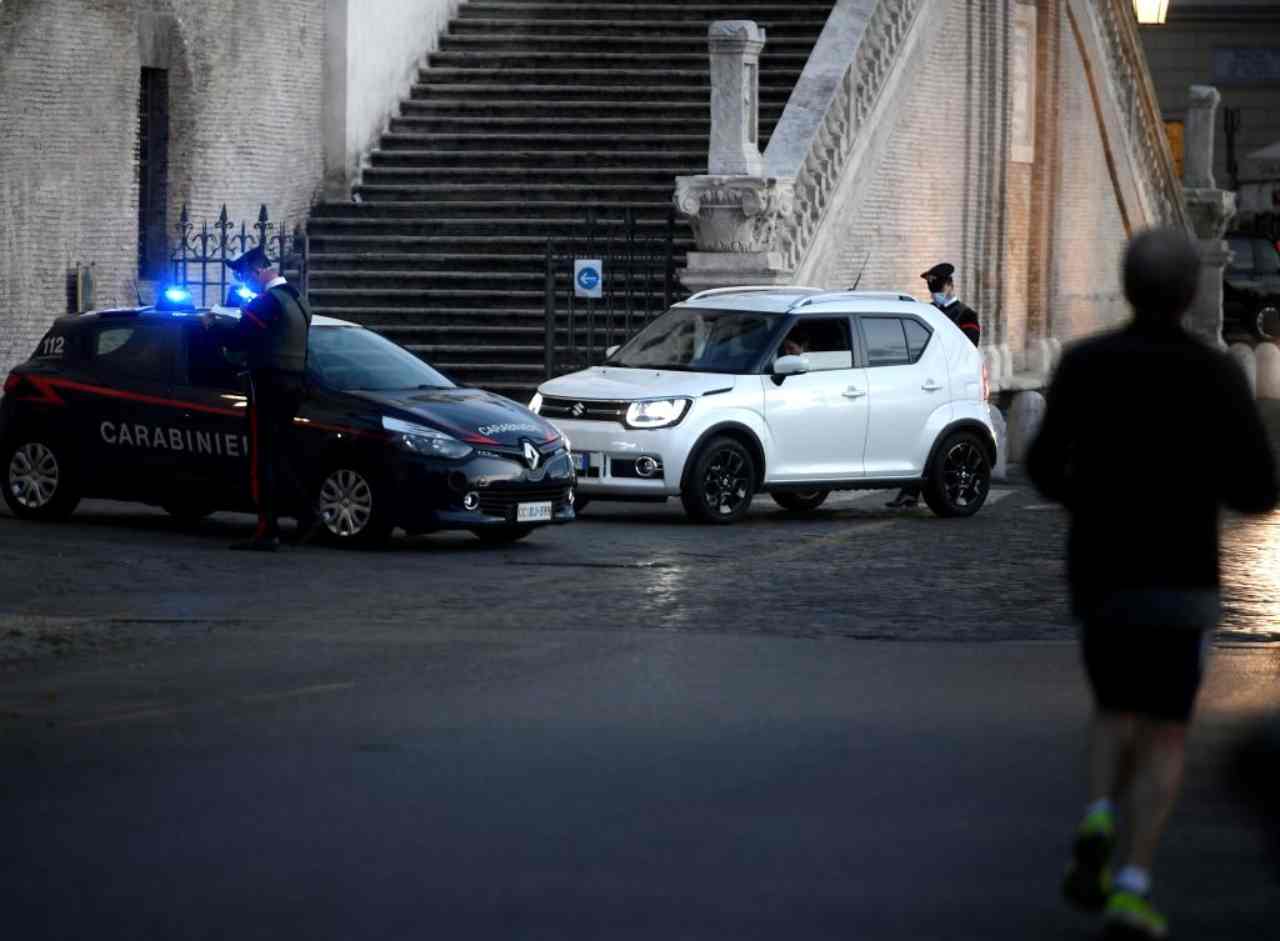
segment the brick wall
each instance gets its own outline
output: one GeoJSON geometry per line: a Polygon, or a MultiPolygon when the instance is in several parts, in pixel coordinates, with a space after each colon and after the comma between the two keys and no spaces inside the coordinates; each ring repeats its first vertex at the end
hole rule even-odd
{"type": "Polygon", "coordinates": [[[1018,1],[938,0],[927,9],[934,22],[918,27],[929,32],[906,65],[909,79],[893,89],[887,120],[874,130],[886,137],[870,167],[860,168],[860,182],[843,189],[823,242],[829,257],[809,268],[821,286],[849,286],[867,258],[861,288],[907,290],[924,299],[928,294],[918,274],[939,260],[957,265],[957,294],[980,313],[985,345],[1008,344],[1015,369],[1026,369],[1028,345],[1049,331],[1066,339],[1121,321],[1127,315],[1116,274],[1126,237],[1082,63],[1058,0],[1036,2],[1034,152],[1032,163],[1014,162],[1010,138],[1011,97],[1017,90],[1010,78],[1011,37],[1018,1]]]}
{"type": "Polygon", "coordinates": [[[0,174],[0,374],[27,356],[50,321],[66,310],[66,270],[77,262],[95,263],[98,305],[133,302],[136,270],[137,206],[137,107],[140,70],[145,56],[164,55],[170,72],[169,216],[172,224],[184,202],[195,219],[214,217],[223,202],[233,218],[255,218],[260,204],[267,203],[274,218],[302,220],[322,181],[322,74],[324,50],[324,0],[280,0],[268,5],[215,0],[194,4],[171,0],[8,0],[0,6],[0,174]],[[168,42],[153,43],[155,16],[172,35],[168,42]]]}

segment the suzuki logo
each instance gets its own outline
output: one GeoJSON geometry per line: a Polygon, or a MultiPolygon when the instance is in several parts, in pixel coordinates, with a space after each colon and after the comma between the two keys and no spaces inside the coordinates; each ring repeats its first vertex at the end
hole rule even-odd
{"type": "Polygon", "coordinates": [[[586,409],[585,405],[579,401],[572,406],[571,411],[572,416],[576,418],[580,417],[585,413],[586,409]]]}
{"type": "Polygon", "coordinates": [[[540,455],[537,449],[529,442],[526,440],[523,444],[523,454],[531,470],[535,470],[538,466],[540,459],[540,455]]]}

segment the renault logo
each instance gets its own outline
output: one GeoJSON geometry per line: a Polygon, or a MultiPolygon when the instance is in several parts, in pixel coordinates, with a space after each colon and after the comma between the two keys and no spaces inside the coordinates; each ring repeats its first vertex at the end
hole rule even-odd
{"type": "Polygon", "coordinates": [[[537,449],[529,442],[525,441],[523,444],[523,454],[531,470],[537,469],[540,459],[540,455],[537,449]]]}
{"type": "Polygon", "coordinates": [[[586,409],[585,405],[579,401],[572,406],[571,411],[572,416],[576,418],[580,417],[585,413],[586,409]]]}

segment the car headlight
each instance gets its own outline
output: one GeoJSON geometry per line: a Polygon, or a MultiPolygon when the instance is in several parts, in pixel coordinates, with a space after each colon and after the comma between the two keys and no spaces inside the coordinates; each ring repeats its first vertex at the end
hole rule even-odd
{"type": "Polygon", "coordinates": [[[539,393],[535,393],[528,404],[528,409],[536,414],[540,414],[540,410],[543,403],[543,396],[539,393]]]}
{"type": "Polygon", "coordinates": [[[465,457],[473,452],[471,446],[449,435],[431,428],[384,416],[381,421],[384,429],[393,433],[393,443],[405,450],[422,455],[455,459],[465,457]]]}
{"type": "Polygon", "coordinates": [[[632,403],[627,410],[626,419],[627,426],[634,428],[648,429],[666,427],[676,424],[686,415],[692,400],[681,398],[638,402],[632,403]]]}

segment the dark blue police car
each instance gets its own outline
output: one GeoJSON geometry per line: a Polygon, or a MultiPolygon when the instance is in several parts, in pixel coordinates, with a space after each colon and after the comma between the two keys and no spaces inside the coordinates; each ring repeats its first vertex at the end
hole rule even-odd
{"type": "MultiPolygon", "coordinates": [[[[321,532],[339,542],[370,543],[386,538],[397,525],[411,533],[461,528],[494,543],[513,542],[539,526],[572,521],[574,475],[568,441],[548,422],[509,399],[479,390],[459,387],[411,353],[370,330],[338,320],[316,316],[309,335],[308,390],[285,450],[289,515],[318,521],[321,532]]],[[[195,521],[217,510],[253,511],[243,369],[196,317],[197,311],[177,294],[159,307],[106,310],[56,320],[29,360],[7,376],[0,404],[0,462],[6,503],[19,518],[54,519],[69,516],[83,496],[157,504],[181,520],[195,521]]],[[[236,317],[238,311],[213,307],[214,312],[236,317]]]]}

